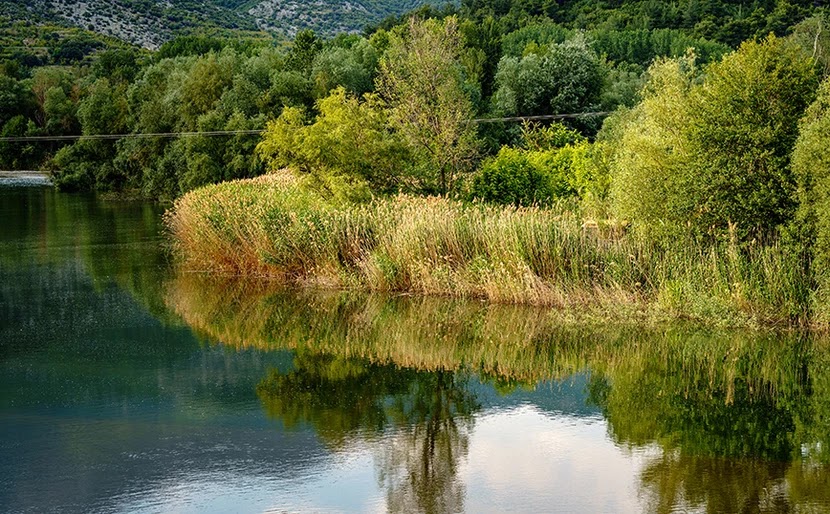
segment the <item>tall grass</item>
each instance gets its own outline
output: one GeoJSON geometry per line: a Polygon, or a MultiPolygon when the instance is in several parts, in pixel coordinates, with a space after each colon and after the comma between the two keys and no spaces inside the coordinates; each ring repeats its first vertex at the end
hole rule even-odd
{"type": "Polygon", "coordinates": [[[808,321],[811,291],[809,276],[778,245],[759,245],[740,249],[728,242],[704,247],[688,240],[669,245],[636,238],[611,225],[586,222],[574,209],[504,208],[437,198],[399,196],[361,205],[333,205],[299,186],[289,175],[279,174],[209,186],[192,192],[178,200],[166,218],[179,257],[186,268],[227,274],[269,276],[288,282],[381,291],[480,298],[496,302],[533,304],[566,308],[634,311],[659,316],[692,318],[723,325],[803,324],[808,321]]]}

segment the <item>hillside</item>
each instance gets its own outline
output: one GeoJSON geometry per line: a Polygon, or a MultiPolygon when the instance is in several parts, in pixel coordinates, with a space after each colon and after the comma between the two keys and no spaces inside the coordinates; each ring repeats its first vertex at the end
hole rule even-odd
{"type": "Polygon", "coordinates": [[[25,21],[37,23],[53,23],[81,28],[120,39],[150,49],[155,49],[174,36],[204,29],[262,31],[291,38],[301,29],[312,29],[322,36],[332,36],[341,32],[358,32],[369,24],[376,23],[391,15],[399,15],[427,2],[420,0],[207,0],[5,0],[0,5],[0,15],[10,21],[25,21]]]}

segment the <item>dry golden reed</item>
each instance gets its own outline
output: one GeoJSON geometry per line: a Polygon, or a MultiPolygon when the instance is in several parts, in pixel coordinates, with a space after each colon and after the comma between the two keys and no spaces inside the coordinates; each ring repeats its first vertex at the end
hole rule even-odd
{"type": "Polygon", "coordinates": [[[166,217],[181,264],[186,269],[236,275],[273,277],[289,283],[351,289],[477,298],[504,303],[520,303],[565,308],[615,310],[624,307],[663,316],[702,319],[720,325],[788,325],[804,323],[808,316],[810,282],[798,265],[794,267],[783,250],[776,245],[739,249],[729,242],[705,247],[688,241],[670,246],[622,233],[611,224],[585,221],[576,210],[499,207],[435,197],[396,196],[358,205],[336,205],[300,185],[289,173],[279,173],[254,179],[229,182],[202,188],[180,198],[166,217]]]}

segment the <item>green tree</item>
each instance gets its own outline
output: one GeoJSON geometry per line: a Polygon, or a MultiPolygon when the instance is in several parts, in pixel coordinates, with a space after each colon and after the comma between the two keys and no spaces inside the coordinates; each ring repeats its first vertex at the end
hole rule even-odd
{"type": "Polygon", "coordinates": [[[335,47],[326,48],[316,55],[311,70],[311,77],[314,84],[315,96],[319,98],[328,95],[330,91],[339,86],[345,87],[349,92],[360,95],[372,90],[378,61],[378,54],[367,40],[361,39],[349,48],[335,47]]]}
{"type": "Polygon", "coordinates": [[[141,68],[141,55],[135,49],[111,49],[98,54],[92,68],[93,74],[99,78],[106,78],[110,80],[130,82],[134,79],[141,68]]]}
{"type": "Polygon", "coordinates": [[[446,194],[454,188],[458,174],[470,169],[476,156],[478,143],[474,127],[469,121],[473,116],[472,103],[465,92],[465,81],[459,59],[461,44],[457,18],[452,16],[440,21],[410,19],[405,31],[391,34],[388,49],[381,61],[377,89],[390,105],[391,121],[413,152],[420,170],[421,190],[446,194]]]}
{"type": "Polygon", "coordinates": [[[793,27],[790,38],[808,52],[815,61],[818,69],[822,77],[827,77],[830,73],[830,27],[825,13],[820,13],[804,20],[793,27]]]}
{"type": "Polygon", "coordinates": [[[492,101],[497,112],[508,116],[523,115],[539,115],[580,112],[591,109],[598,103],[603,84],[603,70],[596,55],[589,47],[584,37],[578,37],[561,44],[552,44],[520,57],[505,57],[500,61],[496,78],[497,89],[492,101]]]}
{"type": "Polygon", "coordinates": [[[649,230],[664,226],[671,230],[691,228],[698,235],[719,235],[729,230],[740,240],[772,236],[793,217],[797,204],[796,186],[789,162],[798,131],[798,120],[815,95],[817,79],[810,57],[794,44],[772,36],[764,41],[744,43],[739,50],[708,66],[702,83],[693,84],[694,75],[689,59],[662,61],[650,68],[651,78],[645,89],[642,102],[634,109],[622,134],[616,160],[613,188],[617,214],[649,230]]]}
{"type": "Polygon", "coordinates": [[[26,87],[25,83],[8,76],[0,74],[0,125],[3,125],[11,119],[19,115],[27,116],[35,109],[34,98],[30,89],[26,87]]]}
{"type": "Polygon", "coordinates": [[[66,93],[63,88],[57,86],[47,90],[44,101],[43,108],[45,119],[45,127],[49,134],[73,134],[77,128],[76,105],[66,93]]]}
{"type": "Polygon", "coordinates": [[[299,72],[306,76],[310,73],[311,67],[316,56],[322,50],[322,41],[316,36],[312,30],[306,29],[298,32],[294,40],[286,62],[287,69],[299,72]]]}
{"type": "Polygon", "coordinates": [[[341,86],[316,104],[319,114],[311,125],[305,125],[303,111],[298,108],[286,108],[277,120],[268,124],[266,132],[257,148],[258,152],[272,168],[292,167],[311,178],[313,184],[331,196],[342,196],[351,200],[365,198],[369,192],[384,193],[407,187],[406,171],[409,167],[407,151],[399,136],[390,130],[386,112],[375,95],[367,94],[362,101],[348,94],[341,86]]]}
{"type": "Polygon", "coordinates": [[[791,226],[791,233],[795,235],[802,251],[806,252],[812,259],[812,271],[817,278],[819,287],[813,307],[815,317],[819,322],[826,323],[830,318],[830,313],[826,307],[830,281],[830,149],[827,144],[830,139],[830,81],[826,80],[821,83],[816,99],[807,110],[801,122],[800,131],[792,156],[792,169],[798,185],[798,196],[799,206],[797,215],[791,226]]]}
{"type": "MultiPolygon", "coordinates": [[[[95,140],[81,140],[58,151],[51,163],[54,169],[53,178],[59,188],[67,190],[79,190],[93,188],[103,190],[123,189],[130,179],[112,164],[117,151],[115,141],[95,140]]],[[[128,109],[126,97],[126,87],[123,83],[113,86],[108,79],[101,78],[91,85],[86,95],[78,104],[77,114],[82,134],[86,135],[99,134],[119,134],[127,132],[127,121],[128,109]]]]}
{"type": "Polygon", "coordinates": [[[810,56],[787,40],[771,37],[761,42],[749,42],[742,44],[739,50],[708,67],[705,82],[691,91],[690,100],[692,117],[688,136],[694,149],[696,218],[702,227],[724,227],[730,222],[737,224],[738,235],[744,239],[754,236],[768,234],[792,218],[797,204],[795,180],[790,168],[790,158],[798,133],[798,121],[814,98],[818,82],[810,56]]]}
{"type": "Polygon", "coordinates": [[[184,78],[177,93],[180,104],[178,109],[189,129],[194,127],[199,116],[208,112],[214,108],[224,92],[233,85],[233,78],[242,60],[241,56],[231,49],[226,49],[220,54],[210,53],[194,61],[184,78]]]}
{"type": "Polygon", "coordinates": [[[604,132],[617,123],[621,128],[614,131],[614,144],[616,148],[612,169],[611,195],[615,213],[620,219],[635,221],[638,230],[654,234],[666,229],[673,230],[683,222],[683,216],[694,207],[687,203],[688,197],[681,193],[686,189],[687,167],[690,160],[690,144],[684,132],[691,122],[687,98],[695,73],[693,58],[659,60],[648,69],[649,78],[642,92],[643,100],[629,112],[621,111],[605,121],[604,132]]]}
{"type": "Polygon", "coordinates": [[[481,169],[475,176],[472,183],[471,192],[471,197],[488,202],[520,206],[549,203],[554,195],[547,177],[529,158],[528,152],[508,147],[503,147],[496,156],[484,162],[481,169]]]}

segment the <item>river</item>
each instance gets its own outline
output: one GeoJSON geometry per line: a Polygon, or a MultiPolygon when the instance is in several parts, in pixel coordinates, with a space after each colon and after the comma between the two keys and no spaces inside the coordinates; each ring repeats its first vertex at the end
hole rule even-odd
{"type": "Polygon", "coordinates": [[[749,333],[681,326],[649,328],[569,325],[546,310],[435,298],[385,297],[342,291],[295,291],[266,283],[205,276],[171,267],[159,205],[60,193],[40,184],[16,180],[0,189],[0,512],[246,512],[811,512],[830,511],[830,343],[804,334],[749,333]]]}

